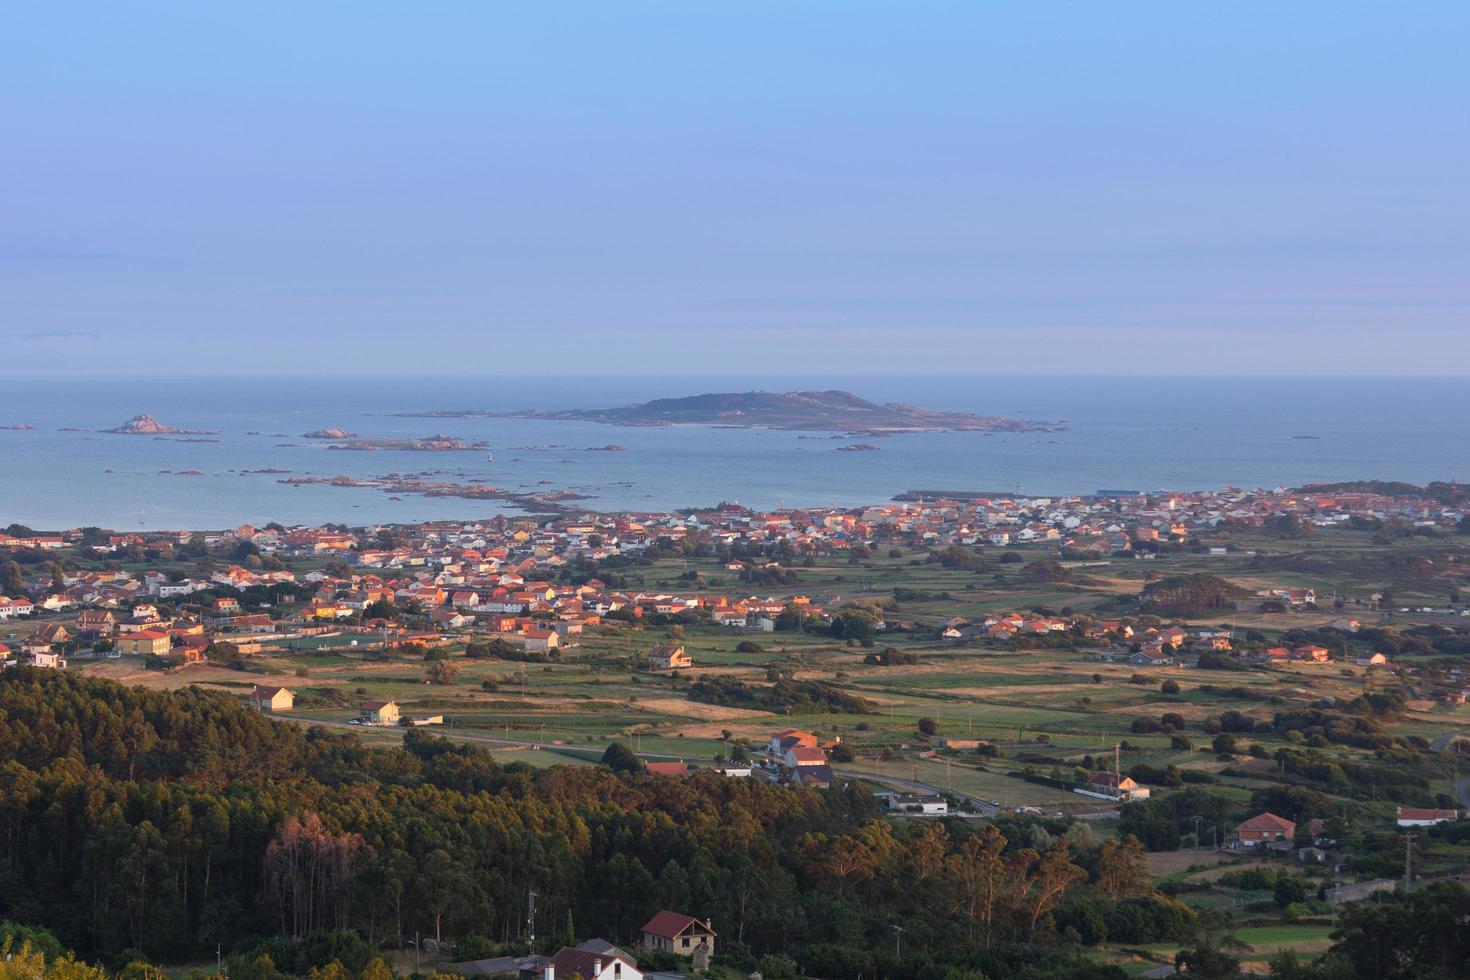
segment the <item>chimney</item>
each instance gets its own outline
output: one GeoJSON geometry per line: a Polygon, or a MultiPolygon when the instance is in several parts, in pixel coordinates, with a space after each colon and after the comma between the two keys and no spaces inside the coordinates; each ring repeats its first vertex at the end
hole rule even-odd
{"type": "Polygon", "coordinates": [[[595,978],[600,977],[602,970],[602,962],[601,958],[595,958],[593,966],[593,977],[595,978]]]}
{"type": "Polygon", "coordinates": [[[555,980],[555,968],[549,961],[543,968],[542,980],[555,980]]]}

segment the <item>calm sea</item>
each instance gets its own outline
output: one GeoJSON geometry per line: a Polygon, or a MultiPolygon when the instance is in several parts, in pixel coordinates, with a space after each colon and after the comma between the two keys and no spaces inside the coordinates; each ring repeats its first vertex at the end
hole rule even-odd
{"type": "Polygon", "coordinates": [[[516,490],[567,488],[592,495],[585,506],[601,510],[666,510],[733,500],[756,506],[878,503],[905,489],[1019,490],[1032,495],[1083,493],[1104,489],[1259,487],[1359,478],[1426,480],[1470,478],[1470,382],[1450,379],[978,378],[793,379],[549,378],[326,380],[0,380],[0,425],[31,424],[32,431],[0,430],[0,527],[13,521],[48,530],[94,524],[120,529],[228,527],[244,522],[360,523],[480,517],[498,512],[493,502],[411,497],[393,501],[377,490],[283,485],[284,476],[367,476],[430,471],[458,483],[476,479],[516,490]],[[752,388],[847,388],[874,400],[1068,423],[1068,432],[1031,434],[929,433],[873,440],[880,452],[839,452],[826,434],[696,427],[626,429],[594,424],[507,419],[409,419],[392,413],[439,408],[500,410],[613,406],[658,397],[752,388]],[[441,432],[491,442],[495,460],[478,453],[338,452],[301,437],[306,431],[340,426],[365,436],[414,437],[441,432]],[[195,443],[85,431],[110,427],[144,411],[177,428],[220,430],[219,442],[195,443]],[[610,443],[624,445],[626,452],[587,452],[610,443]]]}

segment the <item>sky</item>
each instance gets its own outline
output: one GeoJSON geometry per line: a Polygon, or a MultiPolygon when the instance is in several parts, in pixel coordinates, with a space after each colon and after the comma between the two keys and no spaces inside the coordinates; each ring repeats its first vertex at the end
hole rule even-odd
{"type": "Polygon", "coordinates": [[[14,0],[0,6],[0,375],[541,375],[778,373],[1109,374],[1470,374],[1470,4],[1455,2],[891,2],[772,0],[649,2],[177,2],[14,0]]]}

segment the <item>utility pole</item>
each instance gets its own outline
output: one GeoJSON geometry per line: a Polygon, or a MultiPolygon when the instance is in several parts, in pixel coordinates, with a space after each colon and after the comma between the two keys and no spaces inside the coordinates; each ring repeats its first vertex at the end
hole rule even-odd
{"type": "Polygon", "coordinates": [[[1412,873],[1411,858],[1413,842],[1417,835],[1411,833],[1404,835],[1405,845],[1404,884],[1406,890],[1412,885],[1412,873]]]}
{"type": "Polygon", "coordinates": [[[1196,829],[1194,847],[1194,854],[1197,860],[1199,852],[1200,838],[1202,832],[1201,825],[1204,818],[1200,814],[1193,817],[1196,829]]]}
{"type": "Polygon", "coordinates": [[[893,924],[890,928],[895,932],[895,951],[896,959],[901,959],[901,941],[902,935],[905,930],[901,925],[893,924]]]}

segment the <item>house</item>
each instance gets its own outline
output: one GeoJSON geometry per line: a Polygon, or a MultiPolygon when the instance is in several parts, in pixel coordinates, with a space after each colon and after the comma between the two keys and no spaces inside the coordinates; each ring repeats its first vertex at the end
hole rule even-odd
{"type": "Polygon", "coordinates": [[[675,777],[683,777],[689,774],[688,766],[681,760],[676,762],[671,761],[657,762],[650,762],[646,764],[646,771],[655,775],[675,777]]]}
{"type": "Polygon", "coordinates": [[[1453,822],[1459,819],[1459,810],[1451,809],[1417,808],[1398,807],[1396,818],[1398,827],[1423,827],[1432,826],[1443,823],[1453,822]]]}
{"type": "Polygon", "coordinates": [[[1355,665],[1362,667],[1386,667],[1388,664],[1388,658],[1381,652],[1376,652],[1367,657],[1357,658],[1354,661],[1355,665]]]}
{"type": "Polygon", "coordinates": [[[639,971],[634,960],[620,950],[600,940],[594,940],[575,947],[563,947],[546,963],[542,975],[543,980],[555,980],[556,976],[568,977],[575,973],[585,980],[643,980],[643,973],[639,971]]]}
{"type": "Polygon", "coordinates": [[[798,769],[805,766],[819,766],[826,765],[828,761],[825,753],[820,748],[796,745],[789,748],[782,754],[782,762],[791,769],[798,769]]]}
{"type": "Polygon", "coordinates": [[[256,708],[263,712],[280,712],[292,710],[294,706],[295,694],[286,688],[275,686],[263,686],[257,685],[252,691],[251,700],[256,708]]]}
{"type": "Polygon", "coordinates": [[[1166,667],[1177,665],[1177,660],[1160,651],[1146,648],[1132,654],[1127,659],[1127,663],[1137,666],[1166,667]]]}
{"type": "Polygon", "coordinates": [[[1136,800],[1147,799],[1150,795],[1150,790],[1142,786],[1130,777],[1120,775],[1112,771],[1100,770],[1089,774],[1087,787],[1092,793],[1119,800],[1136,800]]]}
{"type": "Polygon", "coordinates": [[[1241,845],[1253,847],[1274,841],[1295,839],[1296,823],[1268,812],[1249,818],[1236,826],[1236,836],[1241,845]]]}
{"type": "Polygon", "coordinates": [[[76,627],[79,632],[94,632],[103,637],[111,635],[116,626],[116,619],[113,613],[107,610],[87,609],[79,612],[76,619],[76,627]]]}
{"type": "Polygon", "coordinates": [[[466,977],[513,977],[517,980],[542,980],[550,958],[536,953],[523,956],[505,956],[488,959],[467,961],[450,964],[450,969],[454,972],[466,977]]]}
{"type": "Polygon", "coordinates": [[[149,655],[167,655],[171,647],[171,639],[168,633],[158,630],[142,630],[121,635],[116,639],[115,648],[123,653],[149,655]]]}
{"type": "Polygon", "coordinates": [[[398,723],[400,716],[399,706],[394,701],[368,701],[361,706],[361,718],[364,723],[378,725],[393,725],[398,723]]]}
{"type": "Polygon", "coordinates": [[[672,670],[692,667],[692,659],[686,652],[682,645],[663,644],[655,647],[649,655],[649,667],[653,670],[672,670]]]}
{"type": "Polygon", "coordinates": [[[813,733],[797,730],[785,730],[772,737],[768,742],[766,753],[770,756],[782,756],[788,748],[795,746],[814,748],[819,744],[817,736],[813,733]]]}
{"type": "Polygon", "coordinates": [[[51,669],[65,669],[68,662],[57,653],[48,651],[32,653],[31,665],[38,668],[51,669]]]}
{"type": "Polygon", "coordinates": [[[268,614],[249,614],[234,617],[228,621],[228,626],[231,631],[255,634],[271,633],[276,631],[276,624],[268,614]]]}
{"type": "Polygon", "coordinates": [[[432,624],[436,627],[446,629],[461,629],[473,623],[473,618],[457,610],[440,608],[432,611],[430,617],[432,624]]]}
{"type": "Polygon", "coordinates": [[[522,646],[528,651],[535,651],[548,652],[553,649],[559,648],[560,642],[559,634],[553,630],[526,630],[522,635],[522,646]]]}
{"type": "Polygon", "coordinates": [[[1330,652],[1327,648],[1316,645],[1304,645],[1295,647],[1291,652],[1292,659],[1318,663],[1327,663],[1330,659],[1330,652]]]}
{"type": "Polygon", "coordinates": [[[935,795],[895,794],[887,797],[887,807],[890,812],[929,816],[942,816],[948,814],[948,803],[943,797],[935,795]]]}
{"type": "Polygon", "coordinates": [[[818,765],[803,765],[795,769],[793,775],[797,782],[804,786],[819,789],[825,789],[830,787],[834,780],[833,772],[828,764],[818,765]]]}
{"type": "Polygon", "coordinates": [[[704,946],[706,959],[714,955],[716,935],[709,920],[701,921],[690,916],[670,911],[661,911],[641,927],[642,945],[650,949],[667,951],[682,956],[693,956],[700,946],[704,946]]]}
{"type": "Polygon", "coordinates": [[[33,614],[35,608],[32,600],[21,597],[12,597],[8,599],[0,596],[0,621],[13,617],[28,616],[33,614]]]}
{"type": "Polygon", "coordinates": [[[32,638],[39,642],[44,642],[50,645],[59,645],[64,644],[72,638],[72,634],[62,625],[57,623],[48,623],[37,627],[32,633],[32,638]]]}

